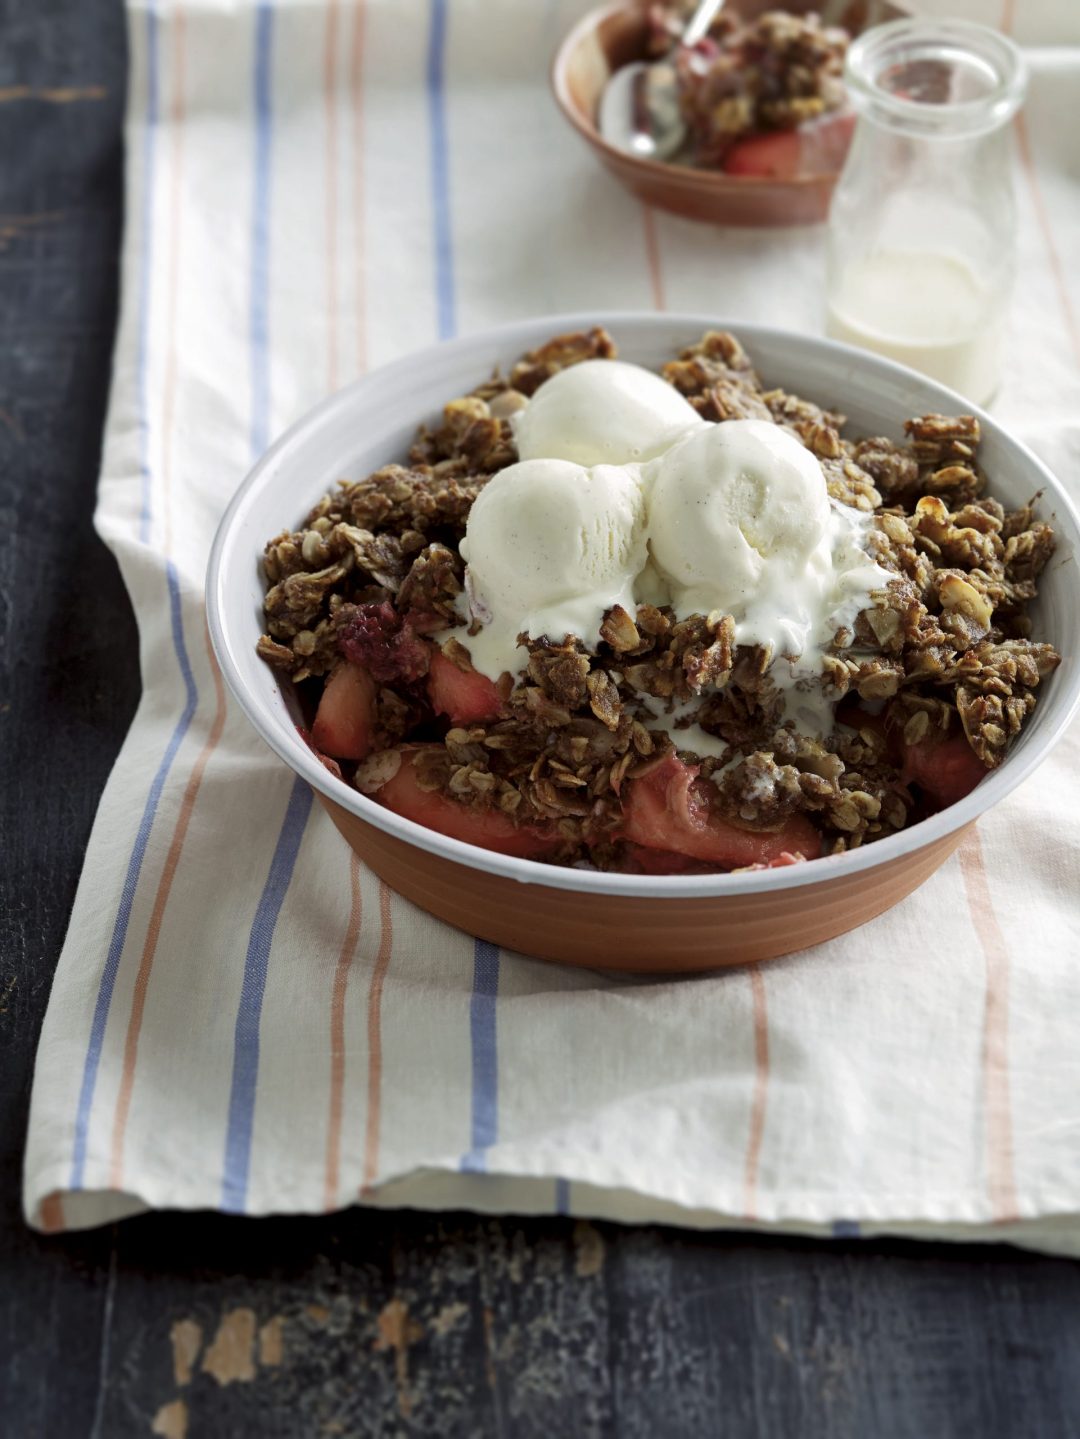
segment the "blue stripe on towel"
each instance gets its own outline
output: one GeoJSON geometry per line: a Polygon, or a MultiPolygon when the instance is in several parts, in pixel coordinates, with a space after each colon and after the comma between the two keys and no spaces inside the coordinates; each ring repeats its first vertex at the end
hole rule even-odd
{"type": "Polygon", "coordinates": [[[839,1239],[861,1238],[861,1229],[858,1221],[847,1219],[837,1219],[832,1222],[831,1229],[833,1237],[839,1239]]]}
{"type": "Polygon", "coordinates": [[[470,1030],[472,1054],[471,1148],[462,1158],[460,1167],[463,1172],[484,1172],[486,1168],[486,1151],[497,1141],[498,1129],[497,1043],[496,1010],[500,969],[500,950],[483,939],[474,941],[474,974],[470,1010],[470,1030]]]}
{"type": "MultiPolygon", "coordinates": [[[[448,15],[446,0],[431,0],[426,76],[429,110],[430,142],[430,168],[438,338],[449,339],[457,332],[444,73],[448,15]]],[[[479,939],[474,944],[474,975],[470,1009],[470,1031],[472,1058],[471,1139],[469,1151],[461,1158],[460,1169],[466,1172],[485,1172],[487,1149],[496,1142],[498,1130],[497,1053],[497,1002],[500,962],[499,948],[479,939]]]]}
{"type": "MultiPolygon", "coordinates": [[[[233,1070],[225,1147],[222,1206],[228,1212],[243,1212],[246,1203],[259,1067],[259,1033],[270,951],[277,919],[290,883],[312,803],[312,792],[299,778],[293,785],[267,879],[252,925],[235,1028],[233,1070]]],[[[262,0],[256,11],[253,87],[255,126],[253,211],[252,215],[249,334],[251,357],[251,442],[253,459],[258,458],[268,443],[271,407],[269,353],[270,236],[269,231],[273,115],[272,106],[273,6],[262,0]]]]}
{"type": "MultiPolygon", "coordinates": [[[[70,1187],[77,1190],[83,1186],[89,1126],[109,1011],[141,871],[165,781],[197,708],[198,694],[184,640],[179,578],[173,562],[167,561],[166,576],[172,640],[185,691],[184,707],[150,785],[128,864],[96,1000],[76,1111],[70,1187]]],[[[148,540],[152,516],[151,509],[149,416],[147,386],[148,356],[147,324],[150,288],[154,154],[159,112],[159,47],[156,9],[152,3],[147,10],[147,90],[146,141],[143,158],[145,192],[142,215],[139,341],[137,357],[137,386],[139,412],[141,489],[140,540],[148,540]]]]}
{"type": "Polygon", "coordinates": [[[233,1071],[228,1114],[221,1205],[226,1212],[243,1213],[246,1204],[259,1063],[259,1029],[271,946],[279,913],[287,891],[312,804],[312,791],[299,777],[294,782],[273,858],[251,929],[235,1029],[233,1071]]]}
{"type": "Polygon", "coordinates": [[[156,141],[159,116],[159,88],[157,26],[158,22],[154,3],[149,3],[146,21],[147,55],[147,82],[145,128],[142,158],[142,200],[140,218],[141,241],[140,246],[138,304],[139,321],[136,367],[138,386],[138,423],[140,439],[140,492],[139,539],[144,545],[149,539],[152,514],[147,385],[152,261],[152,231],[156,141]]]}
{"type": "Polygon", "coordinates": [[[272,32],[273,16],[269,4],[263,3],[257,9],[255,36],[254,104],[256,120],[254,198],[252,222],[250,314],[249,323],[251,362],[251,445],[253,459],[257,459],[267,447],[269,439],[270,396],[268,295],[270,242],[269,233],[270,172],[272,128],[271,90],[272,32]]]}
{"type": "Polygon", "coordinates": [[[430,171],[432,194],[438,339],[448,339],[456,333],[454,266],[449,189],[449,169],[445,101],[444,70],[447,23],[447,0],[431,0],[426,75],[429,107],[430,171]]]}

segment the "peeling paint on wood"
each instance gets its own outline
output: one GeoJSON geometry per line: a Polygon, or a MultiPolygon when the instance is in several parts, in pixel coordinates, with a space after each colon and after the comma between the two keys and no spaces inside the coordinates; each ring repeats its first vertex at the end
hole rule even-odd
{"type": "Polygon", "coordinates": [[[579,1278],[590,1278],[599,1275],[604,1265],[604,1241],[594,1226],[586,1221],[576,1223],[574,1230],[574,1242],[576,1254],[575,1271],[579,1278]]]}
{"type": "Polygon", "coordinates": [[[188,1409],[183,1399],[177,1399],[161,1406],[151,1421],[151,1432],[163,1439],[186,1439],[188,1424],[188,1409]]]}
{"type": "Polygon", "coordinates": [[[456,1302],[443,1305],[430,1322],[431,1331],[439,1337],[443,1337],[468,1316],[468,1308],[464,1303],[456,1302]]]}
{"type": "Polygon", "coordinates": [[[215,1338],[203,1357],[202,1369],[213,1376],[222,1387],[234,1382],[249,1382],[254,1379],[256,1371],[253,1355],[256,1331],[256,1317],[253,1309],[242,1307],[223,1313],[215,1338]]]}
{"type": "Polygon", "coordinates": [[[423,1327],[409,1317],[408,1307],[399,1298],[394,1298],[382,1308],[377,1318],[377,1336],[373,1344],[374,1351],[393,1350],[395,1358],[395,1377],[397,1389],[399,1411],[403,1417],[409,1417],[413,1406],[408,1384],[408,1348],[423,1336],[423,1327]]]}
{"type": "Polygon", "coordinates": [[[100,101],[105,99],[108,93],[105,87],[99,85],[83,86],[54,86],[36,87],[24,84],[0,87],[0,104],[29,100],[55,104],[68,104],[83,101],[100,101]]]}
{"type": "Polygon", "coordinates": [[[175,1322],[170,1331],[170,1338],[172,1347],[174,1379],[178,1386],[183,1387],[189,1383],[202,1346],[203,1334],[201,1326],[195,1321],[185,1318],[175,1322]]]}
{"type": "Polygon", "coordinates": [[[282,1364],[284,1352],[283,1334],[284,1328],[284,1317],[277,1314],[260,1327],[258,1337],[259,1364],[264,1367],[276,1367],[282,1364]]]}
{"type": "Polygon", "coordinates": [[[485,1375],[489,1388],[495,1391],[496,1385],[496,1374],[494,1358],[494,1319],[493,1310],[488,1306],[484,1306],[482,1313],[484,1339],[485,1375]]]}

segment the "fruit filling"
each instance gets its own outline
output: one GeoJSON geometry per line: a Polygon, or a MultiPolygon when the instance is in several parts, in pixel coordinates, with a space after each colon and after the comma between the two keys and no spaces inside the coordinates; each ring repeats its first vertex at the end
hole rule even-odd
{"type": "Polygon", "coordinates": [[[296,530],[282,531],[264,549],[266,630],[258,651],[296,691],[311,745],[337,779],[408,819],[470,844],[530,860],[646,875],[695,874],[793,865],[872,843],[960,800],[1006,757],[1060,656],[1034,635],[1029,608],[1054,547],[1053,529],[1031,503],[1011,510],[993,497],[979,459],[979,423],[972,415],[912,417],[899,438],[848,436],[843,414],[766,384],[734,335],[712,331],[655,372],[618,360],[614,340],[600,328],[556,337],[446,406],[436,425],[422,427],[407,457],[327,493],[296,530]]]}

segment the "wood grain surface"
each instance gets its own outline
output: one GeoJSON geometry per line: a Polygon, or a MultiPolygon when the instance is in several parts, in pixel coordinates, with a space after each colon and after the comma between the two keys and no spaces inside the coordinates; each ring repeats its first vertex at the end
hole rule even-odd
{"type": "Polygon", "coordinates": [[[114,563],[92,533],[91,518],[117,298],[125,47],[121,0],[0,0],[0,982],[0,1433],[17,1439],[134,1436],[609,1436],[798,1436],[802,1439],[974,1439],[1080,1435],[1080,1265],[1006,1250],[850,1242],[830,1245],[576,1223],[362,1212],[308,1220],[238,1221],[216,1216],[151,1215],[101,1232],[42,1240],[21,1225],[20,1167],[34,1049],[96,803],[139,696],[136,631],[114,563]]]}

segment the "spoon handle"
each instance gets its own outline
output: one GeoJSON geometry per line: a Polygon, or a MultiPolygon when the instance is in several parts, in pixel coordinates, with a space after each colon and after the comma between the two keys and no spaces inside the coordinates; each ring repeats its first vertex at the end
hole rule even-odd
{"type": "Polygon", "coordinates": [[[696,45],[707,33],[713,19],[724,3],[724,0],[702,0],[698,6],[686,27],[681,38],[681,43],[689,47],[696,45]]]}

